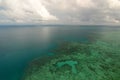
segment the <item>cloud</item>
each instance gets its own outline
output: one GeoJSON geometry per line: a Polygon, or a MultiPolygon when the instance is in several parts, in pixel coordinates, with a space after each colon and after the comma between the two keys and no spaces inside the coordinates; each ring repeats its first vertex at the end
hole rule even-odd
{"type": "Polygon", "coordinates": [[[120,22],[120,16],[119,18],[120,11],[119,13],[120,9],[120,1],[118,0],[98,0],[100,1],[92,0],[68,0],[70,1],[66,0],[51,0],[47,1],[49,0],[44,0],[44,4],[49,10],[52,14],[57,16],[60,20],[66,23],[68,22],[72,23],[70,22],[77,23],[85,23],[86,25],[86,23],[90,24],[88,23],[99,24],[109,23],[113,23],[115,24],[120,22]],[[54,7],[55,6],[57,7],[54,7]]]}
{"type": "Polygon", "coordinates": [[[0,18],[4,16],[4,20],[13,22],[18,23],[50,23],[50,22],[54,23],[71,24],[110,24],[108,23],[116,24],[120,23],[120,1],[118,0],[83,0],[62,0],[0,0],[0,18]]]}
{"type": "Polygon", "coordinates": [[[119,9],[120,7],[120,0],[108,0],[109,6],[111,8],[115,9],[119,9]]]}
{"type": "Polygon", "coordinates": [[[44,4],[43,6],[39,0],[2,0],[1,4],[1,8],[2,8],[0,11],[0,13],[7,17],[8,18],[16,22],[32,22],[30,21],[34,22],[44,20],[57,20],[57,18],[51,14],[50,13],[45,7],[44,4]]]}

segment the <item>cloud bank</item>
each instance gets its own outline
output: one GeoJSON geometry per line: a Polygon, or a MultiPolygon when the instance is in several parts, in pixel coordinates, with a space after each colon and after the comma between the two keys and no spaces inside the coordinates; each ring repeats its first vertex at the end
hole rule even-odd
{"type": "Polygon", "coordinates": [[[64,0],[0,0],[0,23],[36,23],[53,23],[70,24],[105,24],[109,23],[116,24],[120,24],[120,0],[84,0],[64,0]]]}

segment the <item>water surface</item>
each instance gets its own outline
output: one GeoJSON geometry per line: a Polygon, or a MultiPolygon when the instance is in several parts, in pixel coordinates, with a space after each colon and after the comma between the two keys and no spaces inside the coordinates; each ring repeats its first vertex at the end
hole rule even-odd
{"type": "Polygon", "coordinates": [[[0,26],[0,80],[20,80],[24,72],[24,70],[28,63],[32,60],[40,56],[46,55],[48,54],[50,55],[51,50],[55,49],[59,43],[61,43],[65,41],[70,41],[83,42],[89,42],[94,41],[98,39],[102,39],[108,41],[113,41],[116,45],[120,40],[120,26],[91,26],[93,25],[87,26],[78,26],[80,25],[74,26],[65,26],[55,25],[53,26],[0,26]]]}

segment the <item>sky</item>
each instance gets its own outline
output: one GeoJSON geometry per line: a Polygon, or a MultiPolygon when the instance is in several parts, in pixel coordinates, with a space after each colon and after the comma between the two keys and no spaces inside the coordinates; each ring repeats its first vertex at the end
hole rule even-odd
{"type": "Polygon", "coordinates": [[[120,0],[0,0],[0,24],[120,24],[120,0]]]}

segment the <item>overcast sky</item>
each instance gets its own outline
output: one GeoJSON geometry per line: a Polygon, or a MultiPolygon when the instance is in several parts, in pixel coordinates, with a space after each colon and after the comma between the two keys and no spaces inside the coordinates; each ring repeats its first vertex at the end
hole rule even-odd
{"type": "Polygon", "coordinates": [[[57,24],[55,23],[62,24],[120,24],[120,0],[0,0],[0,24],[12,24],[10,23],[17,24],[57,24]]]}

